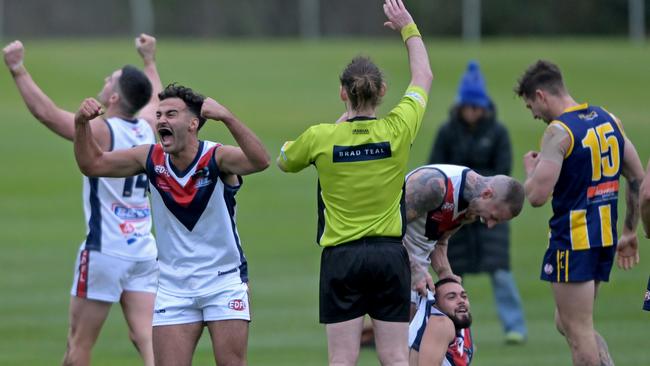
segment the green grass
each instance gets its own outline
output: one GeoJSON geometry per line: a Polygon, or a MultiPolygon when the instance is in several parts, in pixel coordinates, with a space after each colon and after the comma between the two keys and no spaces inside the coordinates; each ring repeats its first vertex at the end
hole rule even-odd
{"type": "MultiPolygon", "coordinates": [[[[75,254],[83,235],[81,182],[70,143],[54,136],[31,117],[21,101],[7,72],[0,72],[0,110],[4,113],[0,154],[3,172],[0,187],[0,365],[42,365],[59,363],[64,350],[67,327],[67,308],[75,254]]],[[[159,40],[158,64],[164,82],[180,81],[227,105],[260,136],[274,157],[284,140],[294,138],[310,124],[333,121],[343,111],[338,96],[338,74],[350,59],[359,53],[372,56],[385,72],[390,87],[380,112],[386,112],[398,99],[409,81],[404,47],[397,38],[389,40],[333,40],[316,43],[288,41],[225,41],[159,40]]],[[[458,80],[468,58],[479,59],[503,121],[508,125],[515,148],[515,177],[523,179],[521,157],[528,149],[536,149],[543,129],[511,91],[523,68],[538,58],[548,58],[560,63],[571,91],[578,100],[606,106],[622,119],[644,163],[650,154],[647,99],[650,82],[649,47],[635,47],[621,40],[494,40],[470,48],[455,41],[435,40],[428,42],[432,68],[436,75],[424,124],[411,152],[410,168],[425,163],[434,134],[454,98],[458,80]]],[[[248,355],[252,365],[325,365],[327,354],[324,328],[318,324],[317,286],[320,250],[315,244],[315,172],[311,169],[296,175],[285,175],[273,166],[262,174],[247,177],[239,198],[239,227],[250,266],[253,314],[248,355]]],[[[526,207],[512,225],[512,266],[523,298],[530,334],[528,343],[521,347],[504,347],[487,276],[466,277],[466,287],[471,295],[477,349],[474,365],[570,365],[570,356],[564,340],[553,328],[553,303],[548,285],[538,280],[550,209],[526,207]]],[[[75,110],[84,97],[97,95],[104,77],[125,63],[141,64],[129,40],[27,41],[27,65],[36,81],[64,109],[75,110]]],[[[648,314],[639,310],[648,274],[647,241],[641,238],[642,263],[631,272],[613,270],[611,283],[602,287],[595,314],[596,325],[607,340],[617,365],[650,365],[647,343],[648,314]]],[[[139,365],[139,360],[127,337],[127,330],[119,309],[113,310],[94,349],[94,365],[139,365]]],[[[223,127],[211,121],[200,137],[229,143],[233,142],[223,127]]],[[[196,351],[195,364],[213,363],[207,334],[196,351]]],[[[360,365],[377,365],[375,353],[363,350],[360,365]]]]}

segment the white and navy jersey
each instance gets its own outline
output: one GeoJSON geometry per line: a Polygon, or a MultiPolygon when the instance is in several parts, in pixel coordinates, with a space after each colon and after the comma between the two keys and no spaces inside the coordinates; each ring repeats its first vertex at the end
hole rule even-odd
{"type": "Polygon", "coordinates": [[[195,159],[185,171],[178,171],[160,144],[153,145],[147,159],[146,170],[150,181],[153,215],[159,252],[159,265],[160,269],[159,290],[171,295],[183,297],[201,296],[212,293],[229,284],[247,282],[247,263],[240,244],[235,215],[236,208],[235,195],[241,185],[241,177],[238,177],[238,185],[230,185],[225,182],[213,154],[222,145],[202,140],[195,159]]]}
{"type": "MultiPolygon", "coordinates": [[[[137,176],[122,178],[108,178],[84,177],[83,190],[83,197],[87,236],[85,241],[81,244],[81,249],[101,252],[105,254],[129,260],[139,261],[155,259],[157,255],[156,243],[151,231],[151,212],[147,195],[148,182],[145,173],[137,176]]],[[[110,150],[120,150],[143,144],[155,144],[155,135],[149,124],[143,118],[131,121],[113,117],[105,120],[110,132],[111,138],[110,150]]]]}
{"type": "Polygon", "coordinates": [[[434,248],[437,241],[446,233],[454,230],[462,226],[469,203],[462,198],[467,174],[471,169],[463,166],[439,164],[421,166],[409,173],[406,177],[406,187],[408,191],[408,180],[414,173],[423,169],[434,169],[438,171],[446,178],[446,193],[442,204],[435,209],[415,219],[407,225],[406,232],[403,240],[405,245],[411,254],[422,267],[428,268],[430,255],[434,248]]]}
{"type": "MultiPolygon", "coordinates": [[[[427,347],[422,342],[422,338],[430,316],[447,316],[434,306],[435,302],[435,298],[429,290],[427,297],[418,296],[417,303],[417,310],[415,315],[409,326],[409,348],[419,352],[421,347],[427,347]]],[[[474,347],[470,328],[464,328],[456,331],[456,335],[453,342],[449,344],[445,357],[441,366],[469,366],[472,360],[474,351],[474,347]]]]}

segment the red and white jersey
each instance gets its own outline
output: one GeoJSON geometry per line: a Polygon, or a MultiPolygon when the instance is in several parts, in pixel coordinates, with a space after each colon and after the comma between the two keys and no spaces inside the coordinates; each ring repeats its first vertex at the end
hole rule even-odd
{"type": "Polygon", "coordinates": [[[408,191],[408,180],[412,174],[423,169],[434,169],[438,171],[446,178],[446,193],[442,204],[437,208],[414,220],[407,225],[406,232],[403,241],[412,256],[423,268],[428,268],[430,255],[434,248],[437,241],[445,234],[462,226],[465,216],[468,204],[462,197],[467,173],[471,170],[463,166],[439,164],[421,166],[409,173],[406,177],[408,191]]]}
{"type": "MultiPolygon", "coordinates": [[[[409,325],[409,348],[413,349],[419,352],[424,348],[428,345],[422,343],[423,335],[431,317],[436,316],[446,317],[447,315],[441,312],[435,305],[435,298],[429,290],[427,297],[418,296],[415,302],[417,310],[409,325]]],[[[472,360],[474,351],[474,347],[470,328],[457,329],[454,340],[448,346],[446,354],[441,366],[469,366],[472,360]]]]}
{"type": "MultiPolygon", "coordinates": [[[[139,261],[155,259],[157,255],[156,243],[151,231],[151,211],[147,194],[148,183],[145,173],[137,176],[122,178],[110,178],[84,177],[83,188],[83,197],[87,236],[81,246],[82,250],[98,251],[108,255],[130,260],[139,261]]],[[[143,118],[131,121],[116,117],[105,119],[111,135],[111,150],[127,149],[137,145],[155,143],[155,135],[149,124],[143,118]]]]}
{"type": "Polygon", "coordinates": [[[149,178],[153,211],[153,218],[157,236],[159,266],[160,270],[159,290],[170,295],[185,297],[202,296],[217,291],[229,284],[247,282],[247,262],[242,250],[236,225],[236,208],[235,195],[241,185],[241,177],[237,177],[238,181],[237,185],[230,185],[225,182],[213,154],[222,145],[201,140],[195,161],[184,171],[179,171],[174,167],[169,155],[164,152],[160,144],[153,145],[149,153],[146,166],[146,171],[149,178]]]}

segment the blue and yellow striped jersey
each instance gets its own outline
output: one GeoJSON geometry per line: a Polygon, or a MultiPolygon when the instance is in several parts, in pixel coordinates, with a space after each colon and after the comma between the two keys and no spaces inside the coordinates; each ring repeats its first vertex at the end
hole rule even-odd
{"type": "Polygon", "coordinates": [[[625,140],[623,131],[614,116],[602,108],[583,104],[563,111],[565,112],[550,124],[560,126],[568,132],[571,138],[571,144],[566,153],[559,178],[554,188],[552,201],[553,215],[549,223],[550,229],[549,248],[556,249],[586,250],[590,248],[611,246],[616,245],[617,239],[616,225],[617,219],[617,203],[625,140]]]}

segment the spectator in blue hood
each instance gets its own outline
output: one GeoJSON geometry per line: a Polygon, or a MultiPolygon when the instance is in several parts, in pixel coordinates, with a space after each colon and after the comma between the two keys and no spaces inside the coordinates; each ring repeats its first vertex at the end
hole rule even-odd
{"type": "MultiPolygon", "coordinates": [[[[485,82],[477,62],[471,60],[461,80],[455,104],[452,106],[449,119],[439,130],[429,160],[429,164],[455,164],[469,167],[485,177],[499,174],[510,175],[512,162],[512,150],[507,130],[496,118],[496,109],[487,92],[485,82]]],[[[480,222],[465,225],[449,239],[448,255],[452,269],[458,275],[477,273],[489,273],[494,293],[498,314],[504,329],[506,344],[520,344],[526,342],[527,332],[520,296],[510,269],[509,244],[509,226],[507,222],[490,229],[480,222]]]]}

